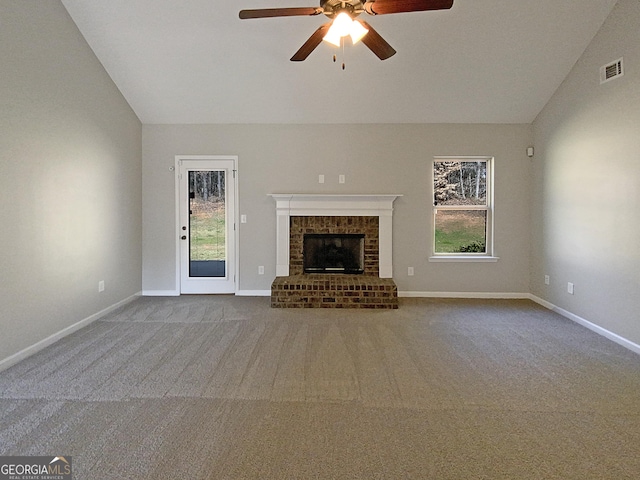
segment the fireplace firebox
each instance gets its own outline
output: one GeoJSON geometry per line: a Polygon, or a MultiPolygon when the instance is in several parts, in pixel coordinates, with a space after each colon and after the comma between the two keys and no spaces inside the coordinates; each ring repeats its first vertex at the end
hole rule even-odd
{"type": "Polygon", "coordinates": [[[305,234],[303,240],[303,264],[305,273],[323,274],[364,274],[364,248],[365,234],[305,234]]]}

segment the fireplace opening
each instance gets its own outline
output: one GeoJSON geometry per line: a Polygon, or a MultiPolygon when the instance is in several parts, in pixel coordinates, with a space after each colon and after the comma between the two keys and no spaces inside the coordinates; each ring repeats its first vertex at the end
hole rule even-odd
{"type": "Polygon", "coordinates": [[[364,234],[305,234],[303,240],[303,264],[305,273],[350,274],[362,274],[364,270],[364,234]]]}

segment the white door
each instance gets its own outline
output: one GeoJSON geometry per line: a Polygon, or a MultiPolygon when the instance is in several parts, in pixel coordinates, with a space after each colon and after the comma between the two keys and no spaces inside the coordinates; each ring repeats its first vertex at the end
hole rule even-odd
{"type": "Polygon", "coordinates": [[[177,157],[178,187],[178,223],[180,270],[180,293],[191,294],[236,293],[235,270],[235,221],[236,169],[237,157],[186,157],[177,157]]]}

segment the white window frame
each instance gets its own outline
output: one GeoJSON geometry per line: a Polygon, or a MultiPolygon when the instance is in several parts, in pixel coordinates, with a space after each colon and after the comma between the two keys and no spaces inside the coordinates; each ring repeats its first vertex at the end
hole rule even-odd
{"type": "Polygon", "coordinates": [[[491,156],[435,156],[431,162],[430,175],[430,196],[432,204],[431,227],[431,255],[428,260],[431,262],[497,262],[499,257],[495,256],[494,243],[494,168],[495,159],[491,156]],[[486,185],[487,193],[486,191],[487,205],[437,206],[433,204],[434,194],[434,172],[435,162],[456,161],[466,162],[481,161],[486,162],[487,174],[486,185]],[[486,225],[486,253],[481,253],[472,252],[466,253],[436,253],[435,240],[435,228],[436,212],[440,210],[481,210],[487,212],[486,225]]]}

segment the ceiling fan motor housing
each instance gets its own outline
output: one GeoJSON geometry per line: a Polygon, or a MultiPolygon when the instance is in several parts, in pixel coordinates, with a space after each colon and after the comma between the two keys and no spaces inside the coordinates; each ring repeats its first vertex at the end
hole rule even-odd
{"type": "Polygon", "coordinates": [[[333,18],[342,12],[346,12],[353,19],[365,11],[363,3],[361,0],[321,0],[320,5],[325,15],[330,18],[333,18]]]}

